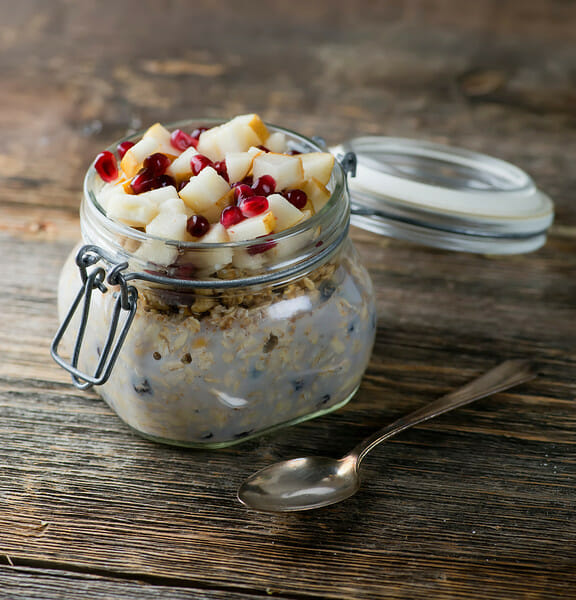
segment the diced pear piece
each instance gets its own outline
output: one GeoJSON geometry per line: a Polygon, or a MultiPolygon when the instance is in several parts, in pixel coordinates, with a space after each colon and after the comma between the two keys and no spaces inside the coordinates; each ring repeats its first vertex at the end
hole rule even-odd
{"type": "Polygon", "coordinates": [[[142,197],[142,195],[135,195],[127,194],[119,190],[117,194],[110,195],[107,204],[107,215],[111,218],[116,219],[132,227],[144,227],[154,219],[158,213],[158,207],[156,203],[148,197],[142,197]]]}
{"type": "Polygon", "coordinates": [[[158,205],[159,213],[169,213],[184,214],[187,218],[193,215],[193,210],[186,206],[180,197],[176,196],[175,198],[169,198],[165,200],[158,205]]]}
{"type": "Polygon", "coordinates": [[[227,229],[228,234],[231,241],[243,241],[253,239],[270,234],[274,230],[276,219],[272,211],[269,210],[264,213],[244,220],[232,226],[227,229]]]}
{"type": "Polygon", "coordinates": [[[156,123],[148,128],[146,132],[143,135],[143,139],[147,138],[151,138],[156,140],[158,144],[157,152],[161,152],[165,154],[175,155],[179,152],[172,145],[170,141],[171,133],[164,126],[159,123],[156,123]]]}
{"type": "Polygon", "coordinates": [[[157,188],[137,195],[139,198],[145,200],[149,200],[155,203],[158,207],[162,204],[168,200],[173,199],[179,199],[178,193],[174,186],[167,186],[165,187],[157,188]]]}
{"type": "Polygon", "coordinates": [[[206,167],[197,175],[191,178],[189,182],[180,192],[180,196],[185,203],[198,214],[205,216],[209,220],[217,220],[223,207],[227,205],[228,199],[225,200],[223,205],[219,201],[225,197],[228,198],[230,190],[228,182],[223,178],[211,167],[206,167]]]}
{"type": "Polygon", "coordinates": [[[314,178],[305,181],[300,187],[307,195],[309,200],[312,204],[315,213],[321,210],[331,197],[331,193],[321,182],[314,178]]]}
{"type": "Polygon", "coordinates": [[[295,225],[304,219],[303,213],[280,194],[272,194],[268,196],[269,209],[270,208],[276,218],[275,232],[279,232],[295,225]]]}
{"type": "Polygon", "coordinates": [[[252,171],[255,182],[261,175],[269,175],[273,177],[276,182],[276,190],[299,187],[303,180],[303,170],[299,155],[294,156],[282,154],[266,153],[262,153],[254,158],[252,171]]]}
{"type": "Polygon", "coordinates": [[[248,270],[256,270],[261,268],[266,259],[266,252],[260,253],[252,254],[242,248],[236,248],[234,252],[232,263],[237,268],[248,270]]]}
{"type": "Polygon", "coordinates": [[[251,146],[247,151],[253,158],[260,155],[265,153],[265,151],[255,146],[251,146]]]}
{"type": "MultiPolygon", "coordinates": [[[[224,267],[232,261],[233,251],[231,247],[218,247],[214,248],[199,249],[194,251],[193,255],[190,259],[199,270],[210,270],[210,272],[214,272],[224,267]]],[[[230,241],[226,228],[218,222],[210,226],[210,230],[201,238],[198,241],[203,244],[224,244],[230,241]]]]}
{"type": "Polygon", "coordinates": [[[157,151],[159,147],[159,142],[153,137],[143,137],[125,153],[121,161],[120,166],[126,175],[126,176],[130,178],[134,176],[142,166],[142,164],[145,158],[157,151]]]}
{"type": "Polygon", "coordinates": [[[158,237],[171,240],[183,241],[186,237],[186,228],[187,218],[185,214],[181,213],[162,211],[146,226],[146,233],[158,237]]]}
{"type": "Polygon", "coordinates": [[[332,154],[323,152],[312,152],[299,155],[301,160],[305,179],[315,179],[325,186],[329,182],[334,164],[334,157],[332,154]]]}
{"type": "Polygon", "coordinates": [[[280,132],[275,132],[270,134],[266,141],[265,145],[271,152],[278,153],[282,153],[286,152],[287,148],[286,137],[284,133],[280,132]]]}
{"type": "Polygon", "coordinates": [[[190,162],[190,159],[199,152],[191,146],[179,155],[167,168],[166,173],[176,179],[178,182],[190,177],[193,173],[190,162]]]}
{"type": "Polygon", "coordinates": [[[265,125],[256,114],[238,116],[223,124],[203,132],[199,138],[198,151],[214,161],[223,160],[228,152],[241,152],[246,151],[252,146],[262,145],[268,137],[269,133],[265,125]]]}
{"type": "Polygon", "coordinates": [[[249,172],[252,166],[253,156],[247,152],[231,152],[226,154],[225,160],[226,168],[230,184],[236,183],[242,180],[249,172]]]}

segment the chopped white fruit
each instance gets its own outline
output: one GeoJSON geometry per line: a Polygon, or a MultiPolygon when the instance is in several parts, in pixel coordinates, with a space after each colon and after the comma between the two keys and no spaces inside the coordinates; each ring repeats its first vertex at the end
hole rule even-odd
{"type": "Polygon", "coordinates": [[[149,198],[138,195],[131,195],[119,190],[117,194],[110,195],[107,204],[107,213],[109,217],[116,219],[132,227],[144,227],[154,219],[158,213],[158,207],[156,203],[149,198]]]}
{"type": "Polygon", "coordinates": [[[251,146],[247,151],[247,153],[251,155],[253,159],[258,156],[266,153],[265,152],[265,151],[255,146],[251,146]]]}
{"type": "Polygon", "coordinates": [[[267,175],[273,177],[276,182],[276,190],[299,187],[303,180],[303,173],[302,164],[299,157],[300,155],[294,156],[270,153],[264,153],[255,157],[253,164],[253,177],[255,182],[260,176],[267,175]]]}
{"type": "Polygon", "coordinates": [[[142,139],[151,138],[156,140],[158,144],[157,152],[161,152],[167,154],[176,155],[178,151],[172,146],[170,141],[171,133],[164,126],[159,123],[154,123],[144,134],[142,139]]]}
{"type": "Polygon", "coordinates": [[[264,143],[269,134],[267,128],[257,115],[242,115],[223,124],[203,132],[199,138],[198,151],[214,161],[224,160],[226,154],[230,152],[245,152],[252,146],[257,146],[264,143]]]}
{"type": "Polygon", "coordinates": [[[217,220],[224,207],[228,205],[228,199],[222,200],[225,196],[229,198],[230,187],[227,181],[223,178],[211,167],[205,167],[198,175],[191,178],[189,182],[180,192],[180,196],[187,206],[194,210],[197,214],[201,214],[210,220],[217,220]]]}
{"type": "Polygon", "coordinates": [[[270,208],[276,218],[275,232],[279,232],[295,225],[304,219],[304,214],[280,194],[272,194],[268,196],[269,209],[270,208]]]}
{"type": "Polygon", "coordinates": [[[307,180],[299,187],[308,195],[308,199],[311,203],[315,212],[319,212],[331,197],[331,192],[319,181],[314,178],[311,179],[307,180]]]}
{"type": "Polygon", "coordinates": [[[167,168],[166,173],[176,179],[177,181],[181,181],[191,176],[193,172],[190,162],[191,158],[199,152],[195,148],[191,146],[179,155],[167,168]]]}
{"type": "Polygon", "coordinates": [[[301,160],[305,179],[317,179],[321,184],[325,185],[329,182],[334,164],[334,157],[332,154],[323,152],[312,152],[299,155],[301,160]]]}
{"type": "MultiPolygon", "coordinates": [[[[160,212],[146,227],[146,233],[153,236],[162,238],[166,240],[179,241],[187,240],[187,234],[186,227],[187,219],[186,215],[182,213],[160,212]]],[[[139,257],[153,262],[157,264],[168,265],[172,264],[176,259],[178,255],[178,249],[177,245],[167,243],[160,240],[153,240],[147,239],[140,247],[137,253],[139,257]]]]}
{"type": "Polygon", "coordinates": [[[149,191],[138,194],[138,197],[143,200],[149,200],[153,202],[158,206],[159,206],[166,201],[174,198],[179,199],[178,193],[174,186],[167,186],[165,187],[157,188],[149,191]]]}
{"type": "Polygon", "coordinates": [[[184,213],[161,211],[146,227],[146,233],[158,237],[171,240],[183,241],[186,237],[186,228],[187,218],[184,213]]]}
{"type": "Polygon", "coordinates": [[[150,155],[156,152],[159,147],[159,142],[153,137],[143,137],[125,153],[121,161],[120,165],[127,177],[133,177],[142,166],[143,161],[150,155]]]}
{"type": "MultiPolygon", "coordinates": [[[[195,250],[191,259],[196,267],[201,270],[210,269],[211,272],[219,270],[231,262],[233,257],[233,249],[229,247],[219,247],[217,248],[200,248],[195,250]]],[[[224,244],[230,241],[227,230],[219,223],[215,223],[210,228],[208,232],[201,238],[197,240],[203,244],[224,244]]]]}
{"type": "Polygon", "coordinates": [[[232,263],[232,265],[240,269],[249,270],[256,270],[261,268],[266,259],[266,252],[252,254],[242,248],[235,248],[232,263]]]}
{"type": "Polygon", "coordinates": [[[252,166],[253,156],[247,152],[231,152],[226,154],[225,161],[228,177],[231,184],[241,181],[249,172],[252,166]]]}
{"type": "Polygon", "coordinates": [[[280,132],[274,132],[267,138],[265,146],[272,152],[277,153],[282,153],[286,152],[287,148],[286,137],[284,133],[280,132]]]}
{"type": "Polygon", "coordinates": [[[190,208],[185,205],[181,198],[177,196],[174,198],[170,198],[162,202],[158,205],[159,213],[173,213],[184,214],[187,218],[192,216],[193,212],[190,208]]]}
{"type": "Polygon", "coordinates": [[[267,235],[274,230],[276,219],[273,213],[270,210],[262,214],[244,220],[232,226],[227,229],[228,234],[231,241],[243,241],[252,239],[267,235]]]}

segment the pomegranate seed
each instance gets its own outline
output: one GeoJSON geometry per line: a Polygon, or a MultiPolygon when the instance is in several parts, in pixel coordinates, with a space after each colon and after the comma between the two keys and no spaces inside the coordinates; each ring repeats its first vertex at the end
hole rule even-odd
{"type": "Polygon", "coordinates": [[[201,134],[209,129],[208,127],[200,127],[198,128],[197,128],[192,132],[191,137],[197,140],[198,140],[201,134]]]}
{"type": "Polygon", "coordinates": [[[134,143],[130,141],[126,141],[119,143],[117,146],[117,151],[120,158],[121,159],[123,158],[126,153],[130,148],[134,146],[134,143]]]}
{"type": "Polygon", "coordinates": [[[99,176],[106,182],[113,182],[118,176],[118,171],[116,158],[110,151],[104,151],[99,153],[95,161],[95,168],[99,176]]]}
{"type": "Polygon", "coordinates": [[[302,154],[302,152],[294,149],[293,149],[288,152],[289,155],[297,155],[302,154]]]}
{"type": "Polygon", "coordinates": [[[253,182],[253,177],[252,175],[248,175],[238,183],[244,184],[250,186],[252,186],[253,182]]]}
{"type": "Polygon", "coordinates": [[[176,187],[176,182],[174,178],[166,174],[164,174],[154,179],[154,189],[156,188],[167,187],[171,186],[176,187]]]}
{"type": "Polygon", "coordinates": [[[189,183],[189,179],[183,179],[177,186],[177,191],[179,192],[189,183]]]}
{"type": "Polygon", "coordinates": [[[254,196],[255,194],[254,190],[249,186],[245,184],[236,184],[234,187],[234,198],[237,205],[243,200],[250,197],[254,196]]]}
{"type": "Polygon", "coordinates": [[[268,175],[264,175],[255,180],[257,181],[252,184],[252,188],[257,195],[266,196],[274,192],[276,187],[276,182],[272,176],[268,175]]]}
{"type": "Polygon", "coordinates": [[[182,152],[188,148],[192,146],[196,147],[198,143],[198,140],[189,134],[179,129],[176,129],[171,133],[170,138],[170,142],[173,147],[178,150],[182,152]]]}
{"type": "Polygon", "coordinates": [[[269,240],[271,241],[264,242],[260,244],[256,244],[247,248],[248,254],[253,255],[260,254],[276,246],[278,243],[273,240],[269,240]]]}
{"type": "Polygon", "coordinates": [[[244,220],[245,217],[239,207],[235,206],[229,206],[224,209],[221,214],[220,219],[220,223],[226,228],[230,227],[244,220]]]}
{"type": "Polygon", "coordinates": [[[150,172],[143,168],[132,178],[130,183],[131,187],[135,194],[143,193],[151,190],[155,188],[156,181],[154,177],[150,172]]]}
{"type": "Polygon", "coordinates": [[[192,171],[194,175],[198,175],[203,169],[209,166],[214,168],[214,163],[206,156],[201,154],[197,154],[192,157],[190,163],[192,171]]]}
{"type": "Polygon", "coordinates": [[[209,231],[210,225],[208,221],[204,216],[200,215],[192,215],[187,221],[187,225],[186,227],[189,234],[194,237],[201,237],[209,231]]]}
{"type": "Polygon", "coordinates": [[[218,174],[228,182],[229,182],[229,178],[226,165],[225,160],[223,160],[215,163],[214,162],[214,167],[218,174]]]}
{"type": "Polygon", "coordinates": [[[292,190],[288,190],[283,194],[290,203],[294,206],[300,210],[304,208],[307,203],[308,199],[306,194],[303,190],[297,189],[292,190]]]}
{"type": "Polygon", "coordinates": [[[239,207],[242,213],[246,217],[253,217],[261,214],[267,211],[269,207],[269,203],[266,197],[260,195],[256,195],[248,198],[245,198],[239,202],[239,207]]]}
{"type": "Polygon", "coordinates": [[[165,155],[161,153],[154,153],[146,158],[143,163],[143,167],[154,177],[159,176],[164,174],[171,162],[169,158],[165,155]]]}
{"type": "Polygon", "coordinates": [[[270,151],[266,146],[262,145],[258,145],[257,148],[267,153],[271,152],[270,151]]]}

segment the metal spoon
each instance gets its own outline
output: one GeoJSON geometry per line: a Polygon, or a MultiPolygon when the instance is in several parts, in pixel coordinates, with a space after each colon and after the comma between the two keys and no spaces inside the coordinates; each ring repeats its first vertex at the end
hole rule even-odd
{"type": "Polygon", "coordinates": [[[276,463],[261,470],[247,479],[238,490],[238,499],[247,507],[266,512],[284,512],[308,510],[340,502],[356,493],[360,487],[359,468],[361,462],[370,451],[385,440],[410,427],[494,393],[508,389],[535,377],[532,363],[525,360],[508,360],[459,389],[399,419],[378,431],[357,445],[354,449],[341,459],[322,457],[299,458],[276,463]]]}

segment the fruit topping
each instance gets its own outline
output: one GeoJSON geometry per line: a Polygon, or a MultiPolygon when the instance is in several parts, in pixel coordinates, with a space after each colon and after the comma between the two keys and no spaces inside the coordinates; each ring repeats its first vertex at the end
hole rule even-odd
{"type": "Polygon", "coordinates": [[[194,237],[201,237],[207,233],[210,227],[210,224],[206,218],[200,215],[192,215],[187,221],[186,227],[189,234],[194,237]]]}
{"type": "Polygon", "coordinates": [[[221,214],[220,222],[226,229],[241,222],[245,218],[240,208],[236,206],[230,206],[225,208],[221,214]]]}
{"type": "Polygon", "coordinates": [[[264,196],[259,195],[255,195],[250,197],[242,199],[238,204],[238,205],[244,217],[253,217],[261,214],[267,211],[269,207],[268,199],[264,196]]]}
{"type": "Polygon", "coordinates": [[[96,157],[95,164],[95,168],[99,176],[106,182],[110,182],[115,181],[118,177],[118,170],[115,156],[110,151],[103,151],[96,157]]]}
{"type": "Polygon", "coordinates": [[[170,138],[170,142],[173,147],[177,150],[181,152],[185,150],[190,147],[196,147],[198,143],[198,139],[187,133],[179,129],[176,129],[171,133],[170,138]]]}
{"type": "MultiPolygon", "coordinates": [[[[153,238],[141,248],[141,257],[168,266],[177,256],[177,246],[166,247],[157,237],[174,240],[202,242],[210,245],[253,240],[281,232],[297,225],[321,210],[330,198],[329,184],[334,163],[333,155],[322,152],[301,153],[289,146],[286,134],[280,131],[270,132],[257,114],[240,115],[216,127],[200,127],[189,133],[179,129],[170,131],[159,123],[152,125],[137,142],[125,141],[117,145],[118,165],[115,155],[108,151],[102,152],[96,158],[95,169],[105,184],[97,199],[110,217],[149,233],[153,238]]],[[[264,240],[244,249],[228,247],[210,248],[194,259],[195,272],[220,268],[231,263],[239,268],[254,268],[265,263],[264,251],[275,248],[271,256],[276,260],[295,248],[286,241],[264,240]]]]}
{"type": "Polygon", "coordinates": [[[134,142],[129,141],[125,141],[120,143],[117,145],[117,151],[120,158],[121,159],[122,159],[127,151],[134,146],[134,142]]]}

